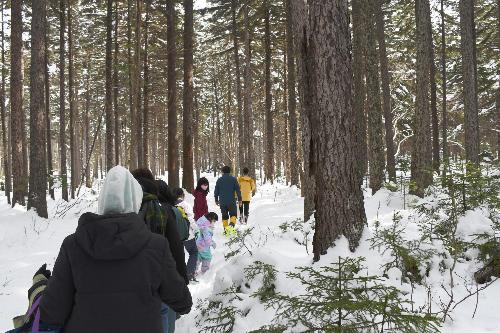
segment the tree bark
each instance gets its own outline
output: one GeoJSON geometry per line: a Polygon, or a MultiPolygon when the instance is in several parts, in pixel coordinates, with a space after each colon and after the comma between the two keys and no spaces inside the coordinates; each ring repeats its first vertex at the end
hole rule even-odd
{"type": "Polygon", "coordinates": [[[5,100],[5,78],[6,74],[5,51],[4,38],[5,40],[4,29],[4,9],[5,5],[3,0],[2,1],[1,10],[2,8],[1,17],[2,24],[1,33],[1,58],[2,62],[1,77],[1,94],[0,107],[2,126],[2,136],[3,158],[3,165],[5,177],[5,195],[6,195],[8,204],[11,204],[11,187],[12,181],[11,172],[11,164],[9,151],[8,136],[8,130],[6,113],[5,100]]]}
{"type": "Polygon", "coordinates": [[[417,0],[415,7],[416,12],[417,44],[416,75],[416,102],[414,124],[414,135],[412,147],[411,176],[411,180],[410,193],[418,196],[423,197],[425,189],[432,183],[433,174],[432,169],[432,146],[431,137],[429,134],[431,114],[429,101],[430,93],[430,55],[429,44],[430,32],[428,28],[428,20],[430,20],[430,9],[429,0],[417,0]]]}
{"type": "Polygon", "coordinates": [[[75,78],[73,31],[71,0],[68,0],[67,12],[68,18],[68,38],[69,78],[69,84],[68,88],[69,92],[70,114],[70,154],[71,176],[70,191],[72,200],[75,196],[75,191],[79,177],[77,170],[77,135],[75,131],[77,116],[76,112],[75,89],[74,76],[75,78]]]}
{"type": "Polygon", "coordinates": [[[66,56],[65,41],[66,19],[66,0],[60,0],[60,31],[59,64],[59,107],[59,135],[60,157],[60,175],[62,186],[62,199],[68,201],[68,189],[67,164],[66,160],[67,156],[66,147],[66,112],[65,108],[66,103],[65,94],[66,90],[65,85],[65,65],[66,61],[65,56],[66,56]]]}
{"type": "Polygon", "coordinates": [[[377,38],[379,46],[380,67],[382,88],[382,105],[385,124],[386,163],[387,173],[388,171],[389,181],[396,183],[396,167],[394,141],[393,118],[391,100],[390,83],[391,79],[388,67],[388,60],[386,46],[385,26],[384,15],[382,9],[383,0],[379,0],[375,2],[375,9],[377,33],[377,38]]]}
{"type": "MultiPolygon", "coordinates": [[[[311,67],[312,63],[308,42],[309,26],[306,4],[301,0],[292,0],[291,4],[295,43],[295,51],[297,55],[297,66],[299,82],[298,86],[301,105],[302,139],[304,167],[304,181],[302,185],[304,198],[304,220],[307,221],[311,218],[315,210],[315,197],[316,189],[315,180],[312,167],[313,163],[312,153],[311,149],[312,145],[312,127],[311,118],[313,110],[312,107],[312,90],[309,79],[312,69],[311,67]]],[[[286,122],[285,124],[285,132],[286,130],[286,122]]]]}
{"type": "Polygon", "coordinates": [[[448,127],[447,99],[447,82],[446,59],[446,44],[445,23],[444,4],[444,0],[440,1],[441,6],[440,10],[441,20],[441,63],[442,85],[442,132],[443,166],[443,179],[445,181],[449,165],[449,158],[448,137],[447,133],[448,127]]]}
{"type": "Polygon", "coordinates": [[[184,32],[183,36],[184,42],[184,80],[183,103],[183,167],[182,186],[190,193],[194,192],[193,157],[193,37],[194,33],[193,22],[193,0],[184,0],[184,13],[185,17],[184,22],[184,32]]]}
{"type": "MultiPolygon", "coordinates": [[[[86,68],[87,72],[86,77],[85,104],[85,128],[84,133],[85,131],[85,160],[89,163],[91,158],[90,131],[90,86],[91,72],[91,68],[90,55],[87,59],[86,68]]],[[[90,168],[87,164],[85,167],[85,175],[87,189],[92,187],[92,179],[90,173],[90,168]]]]}
{"type": "Polygon", "coordinates": [[[55,195],[53,185],[53,166],[51,125],[50,102],[50,83],[48,47],[49,41],[49,32],[50,34],[49,26],[47,20],[47,14],[44,18],[45,21],[44,26],[45,26],[44,39],[44,80],[45,96],[44,94],[45,101],[46,141],[47,168],[48,187],[50,196],[54,201],[55,195]]]}
{"type": "Polygon", "coordinates": [[[310,29],[309,48],[312,71],[309,76],[313,107],[316,112],[312,114],[311,122],[313,139],[311,149],[316,187],[323,190],[316,192],[316,222],[313,243],[314,260],[318,260],[340,235],[344,235],[349,243],[350,250],[354,251],[358,246],[366,220],[361,185],[356,167],[356,154],[354,148],[354,115],[352,111],[353,83],[348,5],[347,0],[335,1],[312,0],[309,11],[310,29]]]}
{"type": "Polygon", "coordinates": [[[150,123],[150,110],[149,106],[150,84],[149,61],[149,38],[150,12],[151,10],[149,1],[146,4],[146,20],[144,26],[144,67],[143,65],[144,71],[143,104],[143,148],[142,147],[143,155],[143,166],[148,168],[149,164],[149,136],[148,134],[152,127],[150,123]]]}
{"type": "Polygon", "coordinates": [[[428,20],[429,38],[429,44],[428,46],[430,54],[429,60],[430,62],[430,105],[431,111],[432,133],[432,160],[433,170],[439,174],[440,168],[440,157],[439,134],[439,126],[437,106],[437,90],[436,77],[435,52],[433,38],[433,33],[432,20],[430,19],[428,20]]]}
{"type": "MultiPolygon", "coordinates": [[[[366,31],[367,38],[366,57],[366,85],[367,99],[366,103],[368,124],[368,148],[369,170],[369,184],[373,194],[379,190],[382,186],[384,181],[384,166],[385,162],[384,155],[384,141],[383,136],[384,130],[382,120],[382,116],[379,75],[379,59],[376,46],[377,34],[375,29],[371,28],[366,31]]],[[[366,21],[369,27],[374,27],[376,23],[376,13],[377,1],[366,1],[366,7],[363,9],[367,12],[366,21]]]]}
{"type": "MultiPolygon", "coordinates": [[[[497,70],[498,84],[496,94],[496,129],[500,128],[500,62],[497,62],[497,70]]],[[[500,0],[497,0],[497,40],[497,48],[500,49],[500,0]]],[[[497,160],[500,160],[500,131],[497,131],[497,141],[496,145],[498,146],[496,148],[497,152],[497,160]]]]}
{"type": "Polygon", "coordinates": [[[366,97],[365,74],[366,32],[366,15],[363,10],[363,0],[352,0],[353,49],[353,66],[354,92],[353,111],[356,117],[355,128],[355,147],[359,174],[358,176],[362,181],[364,176],[367,172],[368,165],[367,132],[367,124],[365,110],[366,97]]]}
{"type": "Polygon", "coordinates": [[[134,67],[134,63],[132,60],[132,53],[131,49],[132,41],[132,27],[131,29],[132,6],[131,4],[132,0],[127,0],[127,50],[128,72],[129,99],[130,119],[130,130],[131,136],[129,149],[130,157],[130,168],[134,169],[138,167],[137,147],[139,143],[136,138],[132,139],[135,134],[137,130],[136,128],[140,125],[137,120],[137,115],[135,103],[135,91],[136,87],[134,85],[135,81],[134,74],[135,72],[134,67]]]}
{"type": "Polygon", "coordinates": [[[475,36],[474,9],[474,1],[470,0],[460,0],[459,4],[460,20],[460,27],[462,63],[463,87],[464,108],[465,146],[466,160],[469,162],[479,166],[479,155],[480,147],[478,109],[478,102],[477,97],[478,93],[477,86],[477,66],[475,54],[476,53],[475,36]]]}
{"type": "Polygon", "coordinates": [[[11,97],[11,130],[12,162],[13,190],[12,207],[17,203],[23,205],[25,204],[26,185],[26,179],[24,162],[24,152],[25,148],[23,147],[25,132],[23,118],[23,106],[22,53],[22,6],[23,0],[11,2],[11,85],[10,89],[11,97]]]}
{"type": "Polygon", "coordinates": [[[265,27],[265,90],[266,130],[265,168],[265,178],[272,183],[274,179],[274,141],[273,124],[272,101],[271,88],[272,90],[271,75],[271,62],[272,58],[271,49],[271,40],[270,17],[271,15],[268,0],[264,0],[264,5],[265,17],[264,15],[265,27]]]}
{"type": "Polygon", "coordinates": [[[33,1],[31,28],[31,56],[30,79],[30,167],[29,183],[28,209],[34,208],[39,216],[48,218],[46,197],[47,187],[46,140],[46,126],[45,91],[44,87],[45,83],[44,73],[45,63],[45,40],[46,4],[45,0],[33,1]]]}
{"type": "Polygon", "coordinates": [[[118,70],[118,57],[119,53],[118,34],[119,19],[118,10],[118,1],[115,1],[115,17],[114,34],[113,75],[113,99],[114,121],[114,164],[119,166],[120,162],[120,146],[121,148],[120,139],[120,114],[118,106],[119,83],[118,70]]]}
{"type": "Polygon", "coordinates": [[[114,123],[113,116],[112,75],[112,24],[113,4],[113,0],[107,0],[106,30],[106,45],[105,68],[105,113],[106,135],[106,171],[109,171],[114,165],[114,152],[113,141],[114,129],[113,127],[114,123]]]}
{"type": "Polygon", "coordinates": [[[246,152],[246,158],[245,165],[248,167],[250,176],[255,179],[255,153],[254,148],[253,111],[252,97],[253,91],[252,82],[251,45],[249,16],[249,8],[248,4],[244,4],[244,14],[245,34],[244,38],[245,42],[245,61],[246,61],[244,73],[244,124],[245,134],[244,136],[246,152]]]}
{"type": "Polygon", "coordinates": [[[176,86],[176,44],[175,7],[173,1],[169,0],[166,2],[167,24],[167,49],[168,57],[167,61],[168,71],[167,75],[168,95],[168,184],[173,187],[179,187],[178,150],[177,129],[176,86]]]}
{"type": "Polygon", "coordinates": [[[286,37],[287,69],[288,81],[287,85],[288,89],[288,101],[289,145],[289,149],[291,185],[299,185],[299,176],[298,167],[299,165],[296,161],[298,160],[297,151],[297,127],[296,104],[296,93],[295,66],[294,45],[292,21],[291,15],[290,0],[286,0],[286,37]]]}
{"type": "Polygon", "coordinates": [[[238,131],[238,135],[240,139],[240,143],[238,145],[238,161],[240,172],[243,167],[245,163],[245,154],[244,145],[241,141],[244,136],[244,128],[242,100],[241,83],[240,59],[239,54],[238,29],[236,17],[237,7],[237,0],[231,0],[232,26],[233,50],[235,66],[236,84],[236,89],[237,109],[238,113],[237,117],[238,131]]]}
{"type": "Polygon", "coordinates": [[[144,159],[143,142],[144,115],[141,109],[141,72],[140,68],[141,58],[141,42],[142,8],[143,0],[137,0],[136,3],[135,37],[134,56],[134,74],[133,78],[134,82],[134,103],[136,111],[137,121],[135,136],[137,143],[137,149],[138,167],[147,167],[147,163],[144,159]]]}

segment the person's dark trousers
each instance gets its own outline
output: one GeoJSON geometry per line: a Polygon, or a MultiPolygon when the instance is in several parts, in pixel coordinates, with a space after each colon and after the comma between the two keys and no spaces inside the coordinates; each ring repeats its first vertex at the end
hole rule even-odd
{"type": "Polygon", "coordinates": [[[196,244],[195,238],[192,239],[184,241],[184,246],[189,255],[188,261],[186,267],[187,265],[187,275],[190,280],[194,277],[197,265],[198,255],[198,250],[196,244]]]}
{"type": "Polygon", "coordinates": [[[243,215],[247,217],[249,216],[249,207],[250,201],[243,201],[241,206],[239,208],[240,212],[240,216],[244,216],[243,215]]]}

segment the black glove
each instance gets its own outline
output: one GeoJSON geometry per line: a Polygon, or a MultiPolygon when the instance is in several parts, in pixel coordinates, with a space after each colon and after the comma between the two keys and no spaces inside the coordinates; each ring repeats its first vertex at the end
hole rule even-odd
{"type": "Polygon", "coordinates": [[[51,271],[46,268],[47,264],[43,264],[37,271],[33,277],[33,284],[28,291],[29,305],[30,309],[33,303],[43,292],[46,287],[48,280],[51,276],[51,271]]]}
{"type": "Polygon", "coordinates": [[[44,275],[48,280],[51,276],[51,271],[46,268],[47,266],[47,264],[43,264],[34,275],[33,278],[40,274],[44,275]]]}

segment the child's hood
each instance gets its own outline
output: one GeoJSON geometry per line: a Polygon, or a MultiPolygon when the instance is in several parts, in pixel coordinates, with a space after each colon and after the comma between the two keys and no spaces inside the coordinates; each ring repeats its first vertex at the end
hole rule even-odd
{"type": "Polygon", "coordinates": [[[199,228],[210,228],[212,226],[210,221],[204,216],[202,216],[196,222],[199,228]]]}
{"type": "Polygon", "coordinates": [[[241,176],[239,177],[240,181],[246,181],[251,182],[252,180],[253,179],[249,176],[241,176]]]}

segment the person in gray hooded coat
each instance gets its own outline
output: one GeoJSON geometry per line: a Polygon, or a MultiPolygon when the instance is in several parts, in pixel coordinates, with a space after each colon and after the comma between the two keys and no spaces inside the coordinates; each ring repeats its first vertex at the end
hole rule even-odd
{"type": "Polygon", "coordinates": [[[142,188],[127,169],[117,166],[109,171],[99,197],[98,214],[86,213],[80,217],[76,232],[70,235],[64,240],[55,264],[53,272],[43,293],[40,305],[41,322],[47,325],[61,327],[64,333],[107,333],[111,332],[130,333],[144,332],[153,333],[163,333],[160,311],[162,302],[168,305],[178,313],[185,314],[190,311],[192,304],[191,296],[184,280],[178,273],[166,238],[149,232],[144,222],[138,215],[142,199],[142,188]]]}

